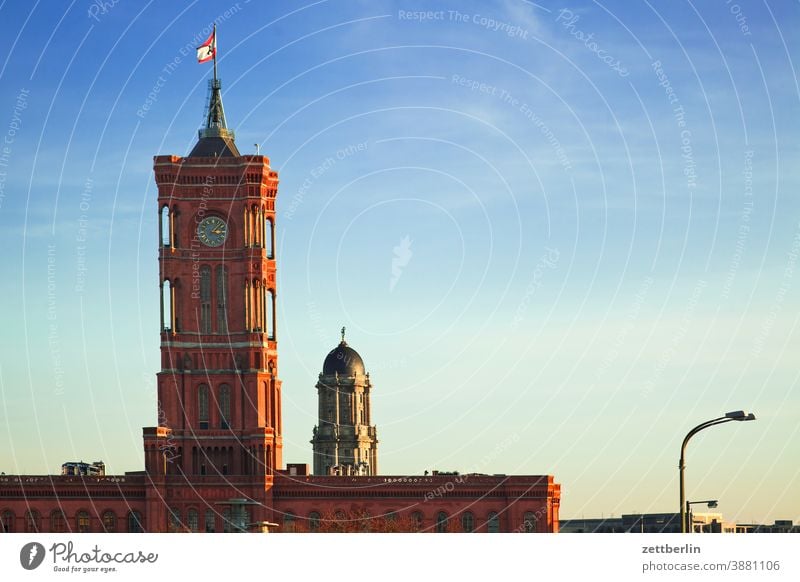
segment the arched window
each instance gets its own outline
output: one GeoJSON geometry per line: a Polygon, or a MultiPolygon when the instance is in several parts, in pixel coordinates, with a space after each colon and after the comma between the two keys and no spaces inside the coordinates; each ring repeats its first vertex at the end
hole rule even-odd
{"type": "Polygon", "coordinates": [[[244,323],[246,331],[251,331],[253,326],[252,321],[252,317],[251,292],[250,283],[249,279],[246,278],[244,288],[244,323]]]}
{"type": "Polygon", "coordinates": [[[524,513],[523,530],[526,533],[532,533],[536,531],[536,518],[534,513],[529,511],[524,513]]]}
{"type": "Polygon", "coordinates": [[[25,531],[28,533],[39,533],[41,525],[41,519],[40,515],[38,511],[34,509],[30,509],[26,512],[25,521],[25,531]]]}
{"type": "Polygon", "coordinates": [[[172,229],[171,216],[169,208],[165,205],[161,210],[160,215],[160,222],[159,227],[162,246],[169,247],[173,246],[172,229]]]}
{"type": "Polygon", "coordinates": [[[200,267],[200,332],[208,334],[212,332],[211,327],[211,268],[206,265],[200,267]]]}
{"type": "Polygon", "coordinates": [[[227,269],[223,266],[217,266],[216,271],[216,284],[217,306],[217,333],[227,333],[228,328],[227,323],[227,312],[226,308],[227,288],[227,269]]]}
{"type": "Polygon", "coordinates": [[[103,512],[102,518],[102,522],[103,526],[105,532],[115,532],[117,527],[117,521],[116,516],[114,512],[110,510],[103,512]]]}
{"type": "Polygon", "coordinates": [[[209,390],[207,385],[203,384],[198,387],[198,413],[199,429],[209,429],[209,390]]]}
{"type": "Polygon", "coordinates": [[[470,533],[474,531],[474,517],[471,512],[467,511],[462,514],[461,521],[462,527],[462,531],[466,533],[470,533]]]}
{"type": "Polygon", "coordinates": [[[272,218],[266,218],[265,222],[267,258],[272,259],[275,257],[275,241],[274,224],[272,218]]]}
{"type": "Polygon", "coordinates": [[[169,532],[180,532],[182,529],[181,518],[180,511],[176,508],[169,508],[169,532]]]}
{"type": "Polygon", "coordinates": [[[436,522],[436,526],[435,531],[438,533],[443,533],[447,532],[448,524],[448,516],[446,512],[440,511],[437,515],[436,522]]]}
{"type": "Polygon", "coordinates": [[[264,234],[264,221],[263,208],[259,207],[257,210],[256,220],[258,240],[258,247],[265,247],[264,234]]]}
{"type": "Polygon", "coordinates": [[[207,533],[211,533],[215,532],[215,512],[209,508],[205,513],[205,530],[207,533]]]}
{"type": "Polygon", "coordinates": [[[283,530],[286,532],[295,532],[295,515],[291,512],[287,512],[284,517],[283,522],[283,530]]]}
{"type": "Polygon", "coordinates": [[[189,509],[187,513],[187,519],[189,530],[194,533],[199,532],[199,521],[198,512],[194,509],[189,509]]]}
{"type": "Polygon", "coordinates": [[[76,516],[76,520],[77,530],[78,533],[88,533],[90,530],[90,518],[88,512],[84,511],[79,511],[76,516]]]}
{"type": "Polygon", "coordinates": [[[141,514],[137,511],[129,511],[127,518],[127,529],[129,533],[143,533],[144,531],[142,518],[141,514]]]}
{"type": "Polygon", "coordinates": [[[269,311],[269,317],[270,319],[268,328],[269,339],[274,340],[276,339],[276,299],[275,292],[272,288],[269,292],[269,305],[267,308],[269,311]]]}
{"type": "Polygon", "coordinates": [[[250,306],[251,304],[250,310],[252,325],[252,330],[256,332],[262,332],[263,328],[262,317],[263,317],[261,296],[262,290],[258,280],[254,279],[251,283],[250,288],[251,293],[250,306]]]}
{"type": "Polygon", "coordinates": [[[267,292],[266,288],[263,283],[259,281],[257,287],[258,291],[258,295],[257,299],[258,303],[258,311],[259,331],[266,333],[268,329],[267,302],[266,296],[267,292]]]}
{"type": "Polygon", "coordinates": [[[487,522],[488,532],[491,533],[498,533],[500,529],[499,518],[498,514],[495,512],[490,512],[488,516],[487,522]]]}
{"type": "Polygon", "coordinates": [[[0,515],[0,530],[4,533],[10,533],[14,532],[14,528],[15,518],[14,514],[9,510],[4,510],[0,515]]]}
{"type": "Polygon", "coordinates": [[[231,398],[230,387],[224,384],[219,387],[219,393],[218,400],[220,419],[220,427],[223,429],[228,429],[230,425],[231,403],[231,398]]]}
{"type": "Polygon", "coordinates": [[[53,511],[50,516],[50,531],[53,533],[62,533],[67,531],[67,521],[65,516],[63,510],[58,509],[53,511]]]}
{"type": "Polygon", "coordinates": [[[422,529],[423,523],[423,516],[421,512],[415,512],[411,514],[412,523],[412,527],[414,531],[418,531],[422,529]]]}
{"type": "Polygon", "coordinates": [[[161,323],[162,331],[169,331],[174,329],[174,316],[173,301],[174,295],[172,289],[172,285],[171,281],[167,279],[162,282],[161,311],[161,323]]]}
{"type": "Polygon", "coordinates": [[[314,511],[309,514],[309,530],[312,532],[316,532],[319,530],[321,517],[318,512],[314,511]]]}

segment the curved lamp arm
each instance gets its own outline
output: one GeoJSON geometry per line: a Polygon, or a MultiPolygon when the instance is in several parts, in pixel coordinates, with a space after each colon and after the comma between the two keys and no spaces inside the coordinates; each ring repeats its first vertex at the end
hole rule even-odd
{"type": "Polygon", "coordinates": [[[749,421],[757,419],[753,413],[748,413],[741,410],[726,413],[725,415],[702,423],[690,430],[685,437],[682,443],[679,464],[680,510],[681,532],[686,533],[688,524],[686,522],[685,497],[684,470],[685,468],[685,451],[689,441],[695,434],[709,427],[734,421],[749,421]]]}

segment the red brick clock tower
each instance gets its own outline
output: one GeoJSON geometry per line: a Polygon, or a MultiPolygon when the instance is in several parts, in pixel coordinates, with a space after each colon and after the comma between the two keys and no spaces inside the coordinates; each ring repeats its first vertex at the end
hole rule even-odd
{"type": "Polygon", "coordinates": [[[196,145],[188,156],[155,156],[154,171],[158,190],[161,333],[161,370],[158,374],[158,426],[144,429],[145,465],[152,486],[147,489],[147,513],[151,531],[166,530],[224,531],[228,523],[229,499],[248,499],[250,520],[268,520],[273,473],[282,467],[281,387],[277,365],[275,210],[278,178],[264,155],[240,155],[225,119],[218,79],[211,81],[207,118],[196,145]]]}

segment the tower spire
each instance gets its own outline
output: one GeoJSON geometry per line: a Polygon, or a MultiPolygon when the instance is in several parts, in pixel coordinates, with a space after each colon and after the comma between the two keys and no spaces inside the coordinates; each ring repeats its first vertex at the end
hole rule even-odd
{"type": "Polygon", "coordinates": [[[210,88],[209,98],[206,117],[205,127],[198,132],[201,139],[207,137],[234,137],[233,132],[227,128],[226,120],[221,95],[221,83],[217,75],[217,54],[216,23],[213,32],[213,77],[209,84],[210,88]]]}
{"type": "Polygon", "coordinates": [[[202,58],[201,62],[207,62],[209,53],[213,61],[213,77],[209,82],[209,95],[206,109],[204,126],[198,131],[199,141],[191,152],[189,157],[198,156],[209,157],[236,156],[240,155],[234,143],[234,132],[228,129],[221,95],[221,82],[217,75],[217,52],[216,23],[210,39],[197,51],[205,50],[204,54],[198,51],[198,60],[202,58]]]}

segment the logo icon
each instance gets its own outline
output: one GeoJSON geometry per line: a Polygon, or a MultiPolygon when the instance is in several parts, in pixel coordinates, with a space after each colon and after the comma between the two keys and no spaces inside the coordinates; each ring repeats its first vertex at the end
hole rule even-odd
{"type": "Polygon", "coordinates": [[[404,267],[407,266],[413,254],[411,247],[412,241],[409,235],[406,235],[393,250],[394,255],[392,259],[391,266],[392,276],[390,280],[389,289],[391,293],[401,277],[404,267]]]}
{"type": "Polygon", "coordinates": [[[46,553],[44,546],[37,542],[30,542],[23,546],[20,552],[20,562],[23,568],[27,570],[33,570],[39,567],[42,563],[45,557],[46,553]]]}

